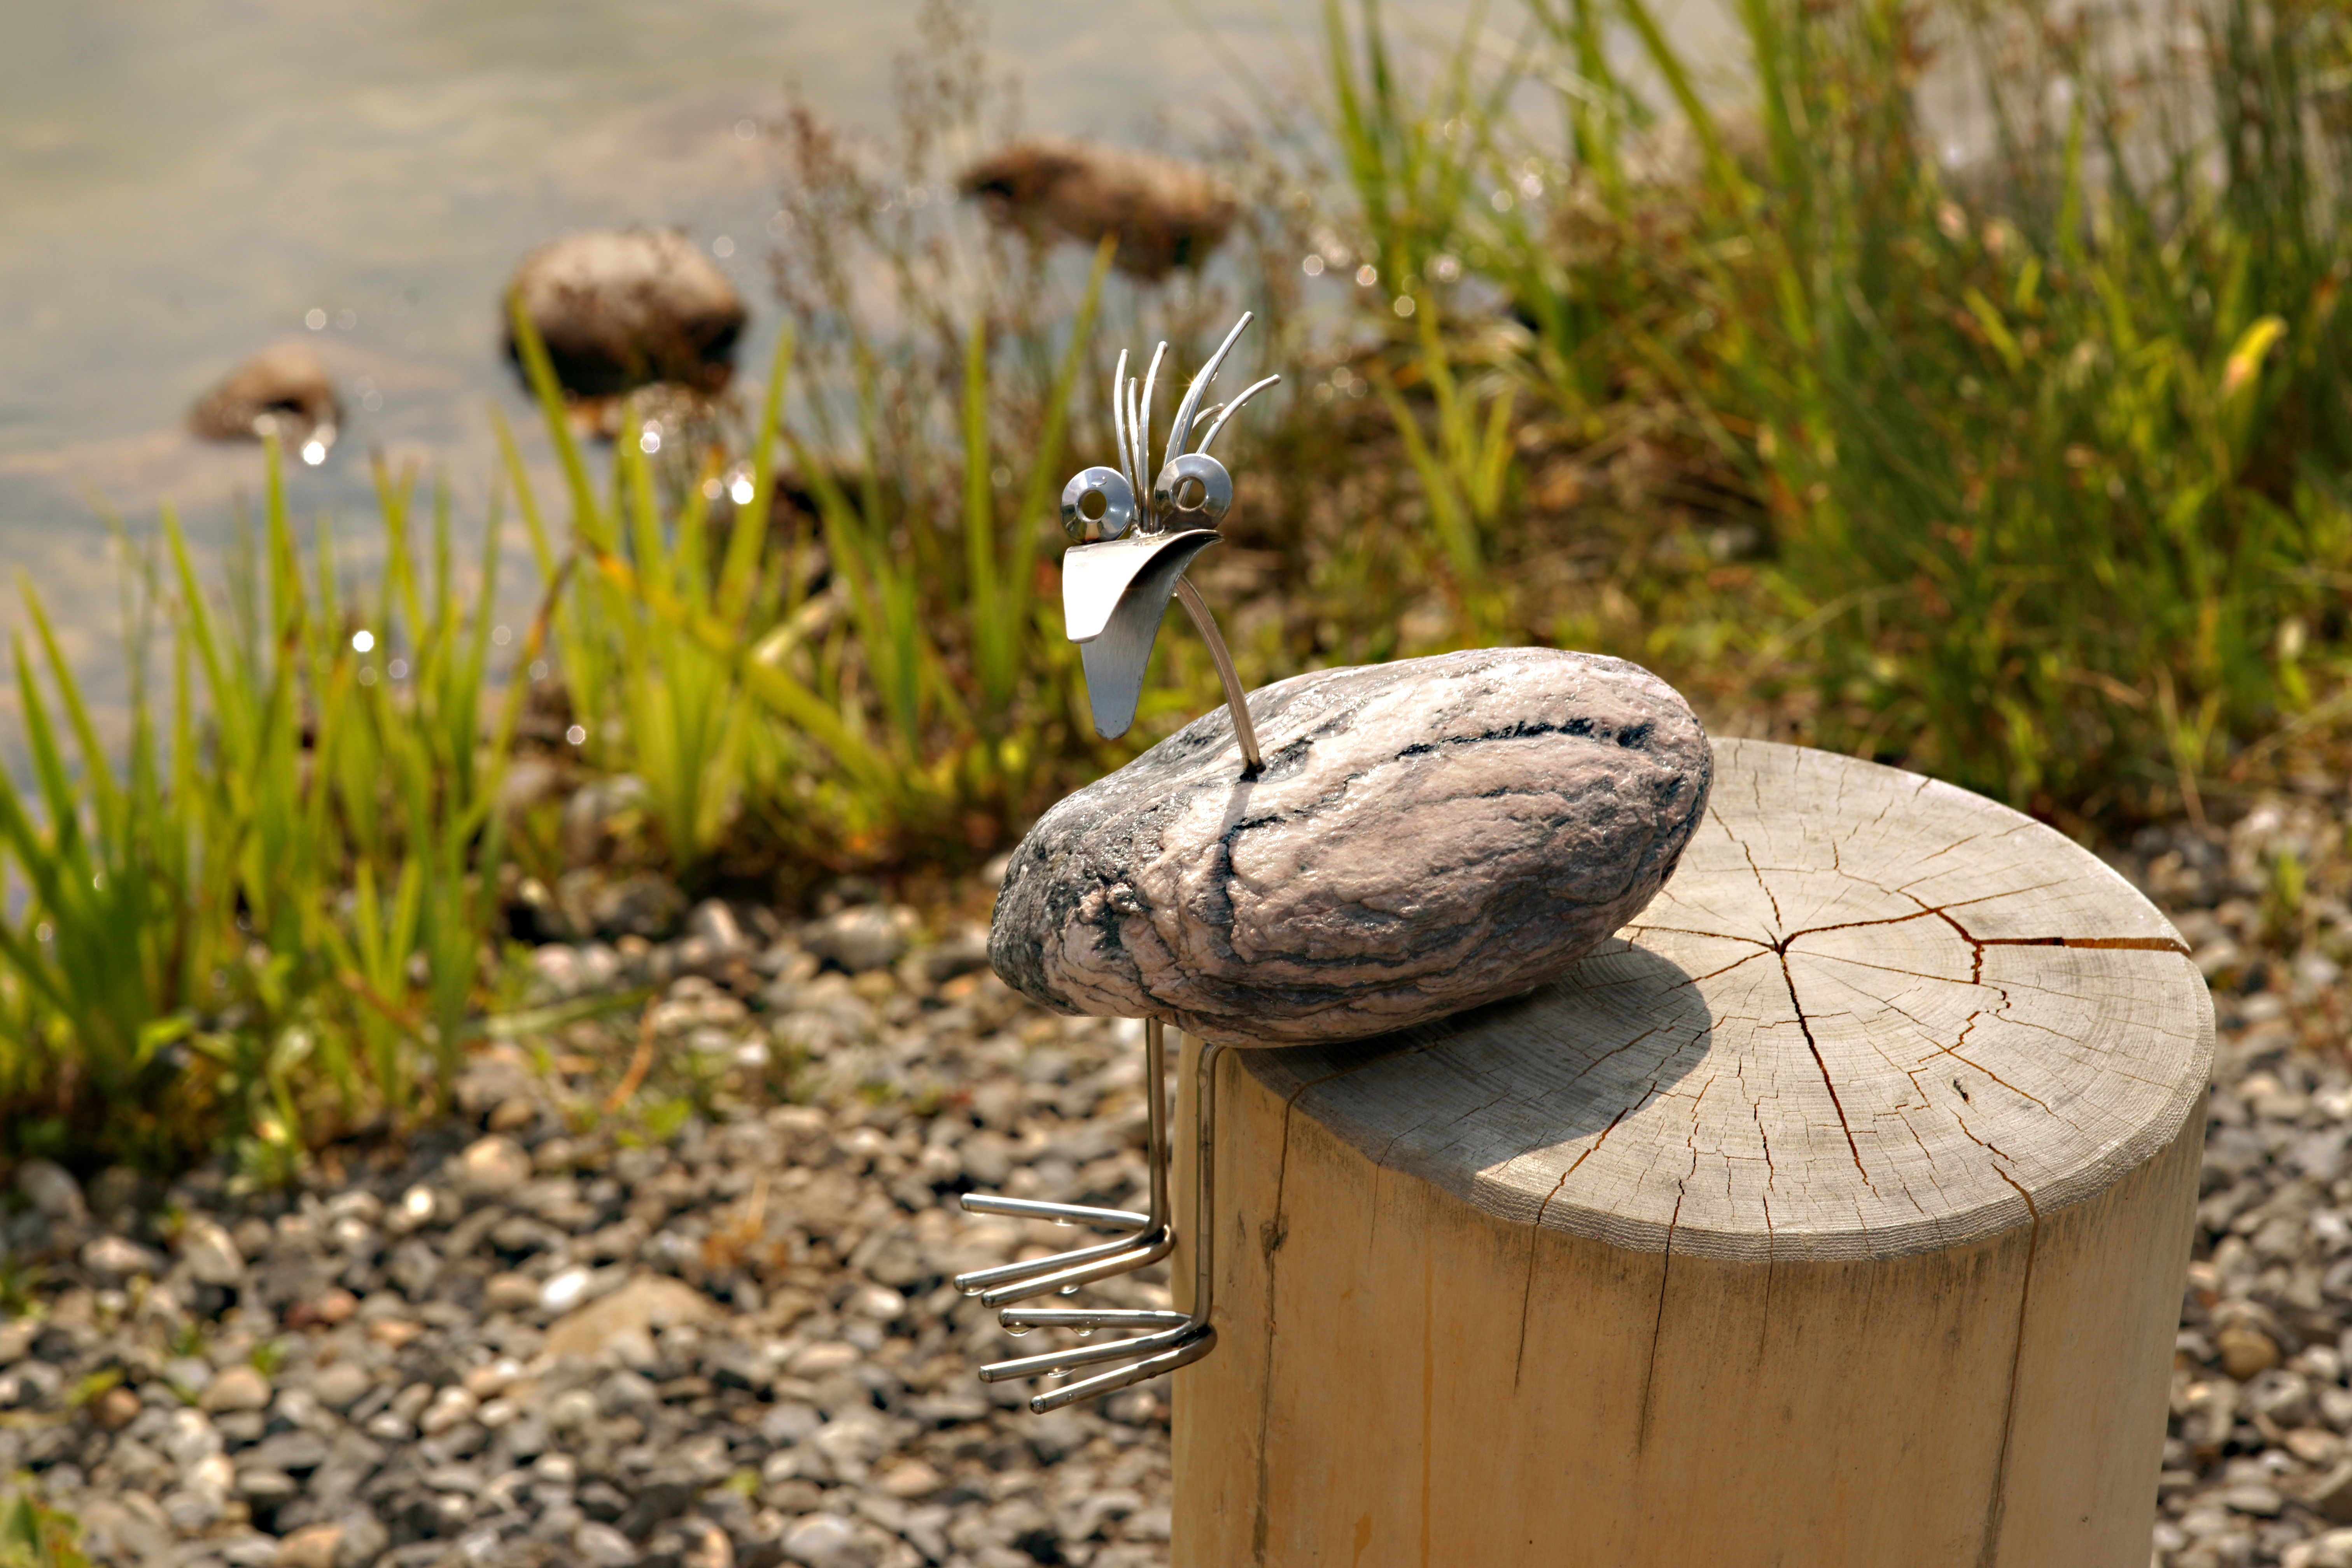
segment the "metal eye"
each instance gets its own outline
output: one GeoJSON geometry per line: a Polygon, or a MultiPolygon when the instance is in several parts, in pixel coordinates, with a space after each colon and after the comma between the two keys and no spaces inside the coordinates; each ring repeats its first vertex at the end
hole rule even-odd
{"type": "Polygon", "coordinates": [[[1127,478],[1115,468],[1089,467],[1070,479],[1062,493],[1059,514],[1066,534],[1075,542],[1085,542],[1090,526],[1098,529],[1097,538],[1108,541],[1122,536],[1135,521],[1137,510],[1133,490],[1127,478]],[[1087,507],[1090,498],[1099,499],[1100,510],[1090,513],[1087,507]]]}
{"type": "Polygon", "coordinates": [[[1197,527],[1214,528],[1230,509],[1234,499],[1234,484],[1226,468],[1216,459],[1197,452],[1175,458],[1168,462],[1153,483],[1151,500],[1154,511],[1169,520],[1197,527]]]}

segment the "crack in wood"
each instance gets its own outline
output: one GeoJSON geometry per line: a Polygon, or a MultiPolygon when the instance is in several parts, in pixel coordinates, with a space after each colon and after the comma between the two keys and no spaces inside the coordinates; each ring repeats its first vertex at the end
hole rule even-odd
{"type": "MultiPolygon", "coordinates": [[[[1986,1139],[1978,1137],[1968,1126],[1965,1119],[1957,1112],[1952,1112],[1954,1121],[1963,1134],[1972,1142],[2005,1162],[2015,1163],[2006,1152],[1986,1139]]],[[[1995,1173],[2001,1176],[2004,1181],[2010,1180],[1996,1165],[1995,1173]]],[[[1962,1090],[1964,1102],[1969,1099],[1962,1090]]]]}
{"type": "Polygon", "coordinates": [[[1597,1139],[1563,1171],[1540,1204],[1528,1230],[1526,1280],[1523,1289],[1517,1347],[1515,1355],[1513,1386],[1516,1391],[1523,1370],[1525,1347],[1534,1276],[1535,1249],[1543,1226],[1542,1220],[1550,1205],[1578,1168],[1606,1142],[1611,1132],[1630,1114],[1655,1092],[1658,1079],[1653,1079],[1649,1095],[1621,1109],[1597,1139]]]}
{"type": "Polygon", "coordinates": [[[2185,942],[2175,939],[2149,937],[2072,938],[2064,937],[2042,937],[2039,938],[1971,938],[1981,946],[2046,946],[2086,950],[2168,952],[2188,958],[2190,952],[2185,942]]]}
{"type": "MultiPolygon", "coordinates": [[[[1627,930],[1750,943],[1758,952],[1684,982],[1692,984],[1717,977],[1768,952],[1779,957],[1793,1015],[1835,1111],[1855,1168],[1866,1185],[1875,1190],[1836,1083],[1811,1026],[1790,959],[1790,948],[1803,938],[1905,924],[1926,919],[1941,920],[1969,946],[1971,960],[1968,985],[1993,990],[2001,999],[1994,1012],[2006,1022],[2022,1026],[2031,1024],[2006,1012],[2011,999],[2003,986],[1987,986],[1982,973],[1987,949],[1993,947],[2051,947],[2100,951],[2164,951],[2186,958],[2189,949],[2177,938],[2110,936],[1978,937],[1952,911],[2046,889],[2061,884],[2045,882],[1938,905],[1930,905],[1907,890],[1921,878],[1894,889],[1856,877],[1854,881],[1908,900],[1920,907],[1909,914],[1806,927],[1767,941],[1732,931],[1636,924],[1627,930]]],[[[1958,1039],[1936,1053],[1951,1056],[2007,1090],[2056,1116],[2049,1103],[1960,1052],[1984,1009],[1969,1013],[1958,1039]]],[[[1772,909],[1775,926],[1784,923],[1780,905],[1748,843],[1710,805],[1707,815],[1740,851],[1752,877],[1772,909]]],[[[1815,956],[1928,980],[1944,978],[1825,952],[1815,956]]],[[[1909,1020],[1932,1038],[1933,1026],[1884,997],[1879,1003],[1909,1020]]],[[[1931,860],[1980,837],[1970,835],[1926,858],[1931,860]]],[[[1835,839],[1831,842],[1835,870],[1844,874],[1835,839]]],[[[1895,1066],[1917,1087],[1916,1072],[1895,1066]]],[[[1927,1149],[1914,1128],[1914,1140],[1927,1149]]]]}
{"type": "MultiPolygon", "coordinates": [[[[1919,1067],[1938,1057],[1948,1056],[1983,1074],[1986,1078],[2072,1126],[2077,1125],[2037,1096],[2004,1079],[1993,1070],[1959,1053],[1987,1009],[1979,1008],[1967,1015],[1959,1037],[1948,1046],[1939,1047],[1930,1057],[1920,1058],[1919,1067]]],[[[2010,1017],[2003,1010],[2008,1005],[2007,994],[1996,985],[1989,987],[2002,998],[1999,1005],[1990,1010],[2002,1021],[2019,1026],[2037,1028],[2063,1039],[2058,1032],[2030,1021],[2010,1017]]],[[[1932,1026],[1888,1000],[1881,1003],[1917,1025],[1923,1034],[1933,1035],[1932,1026]]],[[[1917,1078],[1916,1068],[1901,1068],[1916,1087],[1917,1078]]]]}
{"type": "MultiPolygon", "coordinates": [[[[1570,1085],[1577,1082],[1601,1065],[1664,1030],[1667,1026],[1662,1024],[1654,1026],[1628,1040],[1622,1045],[1594,1058],[1567,1080],[1570,1085]]],[[[1653,1079],[1652,1093],[1655,1092],[1656,1081],[1653,1079]]],[[[1679,1054],[1679,1047],[1675,1054],[1679,1054]]]]}
{"type": "Polygon", "coordinates": [[[1765,894],[1772,909],[1775,927],[1785,924],[1777,899],[1756,861],[1750,846],[1731,830],[1711,805],[1708,811],[1739,847],[1759,887],[1765,894]]]}
{"type": "MultiPolygon", "coordinates": [[[[1765,1286],[1759,1319],[1757,1355],[1760,1363],[1769,1344],[1773,1293],[1777,1266],[1777,1237],[1771,1210],[1772,1191],[1779,1175],[1772,1160],[1769,1135],[1761,1113],[1764,1096],[1751,1096],[1748,1100],[1767,1172],[1765,1188],[1759,1199],[1766,1232],[1765,1286]]],[[[1745,1088],[1747,1064],[1744,1059],[1738,1063],[1737,1075],[1745,1088]]]]}
{"type": "MultiPolygon", "coordinates": [[[[1923,865],[1938,858],[1979,839],[1981,835],[1968,835],[1947,845],[1943,847],[1922,858],[1916,864],[1923,865]]],[[[1925,874],[1893,890],[1901,893],[1918,881],[1927,880],[1929,877],[1941,874],[1941,872],[1925,874]]]]}
{"type": "Polygon", "coordinates": [[[1654,1383],[1657,1347],[1663,1331],[1665,1303],[1671,1279],[1674,1233],[1678,1221],[1685,1193],[1679,1184],[1674,1213],[1667,1226],[1665,1245],[1661,1262],[1660,1282],[1649,1350],[1645,1366],[1634,1449],[1637,1457],[1644,1450],[1653,1413],[1652,1397],[1654,1383]]]}
{"type": "Polygon", "coordinates": [[[1836,1112],[1856,1169],[1867,1187],[1872,1185],[1870,1176],[1860,1157],[1858,1147],[1833,1081],[1815,1039],[1796,987],[1784,947],[1779,950],[1783,975],[1796,1019],[1836,1112]]]}
{"type": "Polygon", "coordinates": [[[1659,1288],[1643,1382],[1634,1449],[1637,1457],[1644,1450],[1652,1419],[1657,1350],[1663,1333],[1664,1311],[1671,1281],[1674,1236],[1689,1182],[1696,1175],[1697,1165],[1696,1140],[1699,1108],[1716,1079],[1711,1074],[1691,1101],[1692,1127],[1685,1144],[1692,1160],[1690,1169],[1678,1182],[1675,1209],[1668,1224],[1663,1250],[1659,1288]]]}
{"type": "Polygon", "coordinates": [[[2000,1439],[1992,1487],[1987,1503],[1984,1528],[1978,1562],[1979,1568],[1994,1568],[2006,1512],[2008,1470],[2011,1458],[2026,1331],[2041,1227],[2039,1210],[2032,1193],[1996,1164],[1994,1173],[2014,1189],[2028,1209],[2029,1224],[2024,1276],[2020,1287],[2011,1362],[2007,1386],[2000,1439]]]}
{"type": "MultiPolygon", "coordinates": [[[[1781,952],[1801,939],[1834,932],[1905,924],[1929,918],[1940,918],[1977,952],[1979,969],[1983,947],[2053,947],[2083,950],[2164,952],[2185,957],[2191,956],[2187,944],[2178,939],[2158,937],[2086,937],[2046,936],[2007,938],[1981,938],[1972,935],[1948,910],[2037,891],[2059,884],[2046,883],[1983,896],[1945,906],[1926,906],[1907,914],[1803,928],[1771,941],[1730,931],[1660,925],[1643,921],[1630,922],[1623,930],[1637,932],[1652,931],[1748,943],[1766,951],[1781,952]]],[[[1939,978],[1922,974],[1918,978],[1939,978]]]]}

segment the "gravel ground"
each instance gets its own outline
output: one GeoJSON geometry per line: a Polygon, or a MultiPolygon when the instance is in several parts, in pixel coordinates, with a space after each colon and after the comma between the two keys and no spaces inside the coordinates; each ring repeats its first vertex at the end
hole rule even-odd
{"type": "MultiPolygon", "coordinates": [[[[52,1164],[21,1166],[1,1226],[9,1321],[0,1321],[0,1465],[79,1519],[99,1563],[341,1568],[513,1563],[1141,1568],[1165,1561],[1171,1492],[1164,1384],[1040,1418],[1023,1408],[1027,1388],[980,1385],[971,1364],[1016,1347],[947,1277],[1049,1247],[1047,1228],[961,1215],[953,1194],[972,1188],[1140,1207],[1144,1177],[1139,1026],[1043,1016],[985,972],[984,932],[967,919],[926,941],[911,910],[835,898],[827,914],[789,930],[764,911],[699,906],[677,940],[552,944],[538,950],[541,1002],[652,986],[659,1002],[490,1050],[460,1084],[457,1116],[408,1141],[330,1148],[298,1193],[242,1193],[226,1169],[201,1171],[160,1192],[114,1171],[82,1184],[52,1164]]],[[[2325,800],[2284,795],[2223,832],[2153,829],[2112,858],[2173,913],[2214,985],[2221,1026],[2196,1251],[2183,1311],[2151,1556],[2157,1564],[2352,1568],[2352,1075],[2337,957],[2352,948],[2342,809],[2325,800]]],[[[1108,1283],[1088,1300],[1164,1306],[1164,1269],[1108,1283]]],[[[646,890],[571,889],[567,903],[658,908],[646,890]]]]}
{"type": "MultiPolygon", "coordinates": [[[[458,1088],[463,1118],[393,1147],[331,1152],[301,1193],[240,1195],[224,1172],[203,1172],[157,1194],[114,1172],[82,1186],[52,1164],[22,1167],[5,1240],[41,1310],[0,1325],[0,1462],[79,1517],[96,1561],[198,1565],[622,1564],[1023,1568],[1040,1563],[1134,1568],[1164,1561],[1170,1479],[1164,1391],[1148,1386],[1042,1419],[1025,1412],[1026,1387],[979,1384],[972,1362],[1017,1348],[947,1277],[1022,1254],[1050,1230],[961,1215],[952,1197],[967,1187],[1139,1205],[1144,1180],[1140,1026],[1043,1016],[985,972],[983,932],[967,927],[906,957],[904,912],[854,905],[787,938],[704,905],[678,942],[542,947],[538,966],[547,999],[646,983],[663,991],[645,1023],[573,1024],[537,1054],[509,1046],[482,1058],[458,1088]],[[642,1043],[652,1064],[635,1123],[594,1114],[642,1043]],[[788,1079],[814,1103],[776,1103],[788,1079]]],[[[1102,1288],[1119,1305],[1166,1305],[1164,1271],[1102,1288]]]]}
{"type": "Polygon", "coordinates": [[[2347,812],[2316,792],[2262,803],[2225,835],[2149,832],[2119,864],[2171,913],[2213,986],[2219,1034],[2193,1257],[2184,1299],[2153,1542],[2155,1563],[2179,1568],[2278,1563],[2289,1568],[2352,1568],[2352,1070],[2345,1047],[2352,1014],[2339,962],[2352,952],[2352,916],[2346,910],[2347,812]]]}

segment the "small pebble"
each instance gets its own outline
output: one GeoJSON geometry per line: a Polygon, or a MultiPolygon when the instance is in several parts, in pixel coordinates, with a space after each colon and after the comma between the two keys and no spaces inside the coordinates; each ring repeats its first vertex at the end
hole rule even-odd
{"type": "Polygon", "coordinates": [[[418,1418],[418,1429],[427,1437],[440,1435],[471,1419],[478,1408],[478,1399],[462,1387],[452,1386],[441,1390],[418,1418]]]}
{"type": "Polygon", "coordinates": [[[639,1562],[639,1553],[628,1538],[608,1523],[592,1521],[581,1524],[572,1534],[572,1545],[582,1562],[601,1568],[624,1568],[639,1562]]]}
{"type": "Polygon", "coordinates": [[[944,1478],[929,1466],[919,1460],[894,1468],[880,1478],[879,1488],[886,1495],[903,1500],[912,1500],[929,1496],[944,1485],[944,1478]]]}
{"type": "Polygon", "coordinates": [[[513,1312],[530,1310],[541,1302],[540,1284],[521,1273],[503,1272],[492,1276],[485,1287],[485,1307],[492,1312],[513,1312]]]}
{"type": "Polygon", "coordinates": [[[590,1281],[589,1272],[585,1268],[574,1267],[560,1271],[546,1280],[540,1289],[538,1299],[540,1306],[550,1313],[566,1312],[584,1300],[590,1281]]]}
{"type": "Polygon", "coordinates": [[[394,1235],[407,1234],[431,1223],[437,1214],[437,1200],[431,1189],[422,1183],[409,1186],[387,1216],[387,1228],[394,1235]]]}
{"type": "Polygon", "coordinates": [[[2221,1329],[2214,1337],[2216,1348],[2221,1356],[2224,1368],[2232,1379],[2243,1383],[2277,1365],[2282,1358],[2280,1346],[2258,1329],[2234,1325],[2221,1329]]]}
{"type": "Polygon", "coordinates": [[[311,1392],[322,1405],[338,1412],[347,1411],[362,1398],[373,1384],[373,1379],[365,1368],[353,1363],[339,1361],[318,1370],[312,1376],[311,1392]]]}
{"type": "Polygon", "coordinates": [[[469,1371],[462,1381],[465,1391],[476,1398],[485,1400],[495,1397],[511,1386],[523,1374],[521,1364],[510,1357],[502,1357],[469,1371]]]}
{"type": "Polygon", "coordinates": [[[856,1532],[851,1521],[837,1514],[823,1512],[807,1515],[792,1527],[783,1542],[785,1557],[797,1563],[809,1564],[813,1568],[826,1568],[844,1560],[855,1546],[856,1532]]]}
{"type": "Polygon", "coordinates": [[[86,1201],[80,1184],[61,1166],[47,1159],[35,1158],[23,1161],[16,1168],[16,1187],[37,1210],[52,1220],[77,1222],[88,1216],[86,1201]]]}
{"type": "Polygon", "coordinates": [[[269,1405],[272,1392],[268,1380],[257,1369],[249,1365],[236,1364],[220,1370],[204,1390],[199,1402],[204,1409],[215,1414],[263,1410],[269,1405]]]}
{"type": "Polygon", "coordinates": [[[338,1559],[344,1534],[342,1527],[331,1523],[311,1526],[295,1531],[282,1539],[275,1561],[277,1568],[339,1568],[338,1559]]]}
{"type": "Polygon", "coordinates": [[[559,1394],[549,1404],[546,1419],[551,1431],[572,1432],[585,1429],[596,1420],[597,1406],[594,1395],[583,1390],[574,1389],[559,1394]]]}
{"type": "Polygon", "coordinates": [[[366,1329],[367,1338],[391,1350],[397,1351],[421,1336],[425,1331],[423,1325],[412,1321],[397,1318],[383,1318],[368,1323],[366,1329]]]}
{"type": "Polygon", "coordinates": [[[165,1265],[162,1257],[151,1249],[122,1237],[110,1235],[98,1237],[84,1247],[79,1257],[82,1267],[95,1277],[113,1284],[137,1277],[154,1278],[163,1274],[165,1265]]]}
{"type": "Polygon", "coordinates": [[[180,1255],[193,1278],[200,1284],[220,1287],[235,1287],[244,1277],[245,1262],[229,1233],[215,1221],[198,1216],[185,1224],[179,1237],[180,1255]]]}
{"type": "Polygon", "coordinates": [[[138,1394],[129,1387],[119,1385],[103,1391],[89,1402],[89,1415],[94,1424],[105,1431],[118,1431],[131,1424],[145,1407],[138,1394]]]}
{"type": "Polygon", "coordinates": [[[458,1158],[457,1176],[462,1190],[478,1198],[501,1197],[515,1191],[530,1179],[531,1169],[529,1155],[512,1139],[500,1135],[486,1136],[468,1146],[458,1158]]]}

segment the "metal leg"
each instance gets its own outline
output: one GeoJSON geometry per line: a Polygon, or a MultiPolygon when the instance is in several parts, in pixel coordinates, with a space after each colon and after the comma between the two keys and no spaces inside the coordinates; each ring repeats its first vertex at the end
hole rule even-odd
{"type": "Polygon", "coordinates": [[[1213,1195],[1214,1069],[1223,1046],[1203,1044],[1198,1065],[1198,1138],[1193,1215],[1195,1282],[1192,1312],[1168,1310],[1007,1308],[999,1319],[1008,1329],[1061,1328],[1085,1334],[1106,1327],[1157,1330],[1130,1339],[1068,1348],[984,1365],[978,1375],[984,1381],[994,1382],[1031,1376],[1058,1375],[1103,1363],[1126,1361],[1129,1364],[1042,1393],[1029,1401],[1032,1411],[1041,1414],[1143,1382],[1202,1359],[1213,1348],[1213,1195]]]}
{"type": "MultiPolygon", "coordinates": [[[[1097,727],[1107,739],[1127,730],[1169,595],[1181,603],[1211,652],[1229,709],[1247,781],[1263,773],[1264,755],[1233,657],[1205,601],[1181,575],[1185,564],[1209,542],[1234,500],[1231,475],[1207,449],[1242,405],[1281,378],[1267,375],[1214,410],[1201,410],[1202,399],[1253,316],[1245,310],[1179,401],[1160,471],[1150,468],[1150,408],[1167,344],[1160,344],[1139,385],[1128,376],[1129,356],[1122,351],[1112,378],[1112,425],[1119,468],[1087,468],[1067,482],[1061,498],[1061,520],[1074,544],[1063,560],[1066,632],[1083,650],[1097,727]],[[1183,448],[1202,420],[1209,426],[1192,452],[1183,448]],[[1087,520],[1089,500],[1102,503],[1097,520],[1087,520]]],[[[1087,1282],[1139,1268],[1168,1254],[1175,1241],[1167,1205],[1163,1031],[1147,1020],[1151,1101],[1151,1202],[1149,1213],[967,1196],[966,1210],[1124,1229],[1112,1241],[957,1277],[956,1286],[997,1308],[1007,1329],[1062,1328],[1085,1336],[1103,1329],[1150,1330],[1134,1338],[991,1363],[979,1373],[986,1381],[1063,1373],[1108,1361],[1129,1363],[1039,1394],[1029,1403],[1040,1413],[1132,1384],[1198,1360],[1213,1348],[1213,1072],[1222,1047],[1204,1044],[1199,1058],[1199,1162],[1194,1206],[1196,1282],[1192,1312],[1010,1307],[1010,1303],[1042,1295],[1072,1293],[1087,1282]]]]}
{"type": "Polygon", "coordinates": [[[1040,1258],[966,1273],[954,1279],[956,1289],[994,1308],[1038,1295],[1071,1290],[1087,1281],[1142,1268],[1164,1256],[1174,1245],[1166,1176],[1168,1144],[1164,1026],[1159,1020],[1145,1020],[1150,1207],[1147,1213],[969,1194],[961,1200],[966,1212],[1030,1218],[1128,1232],[1110,1240],[1040,1258]]]}

